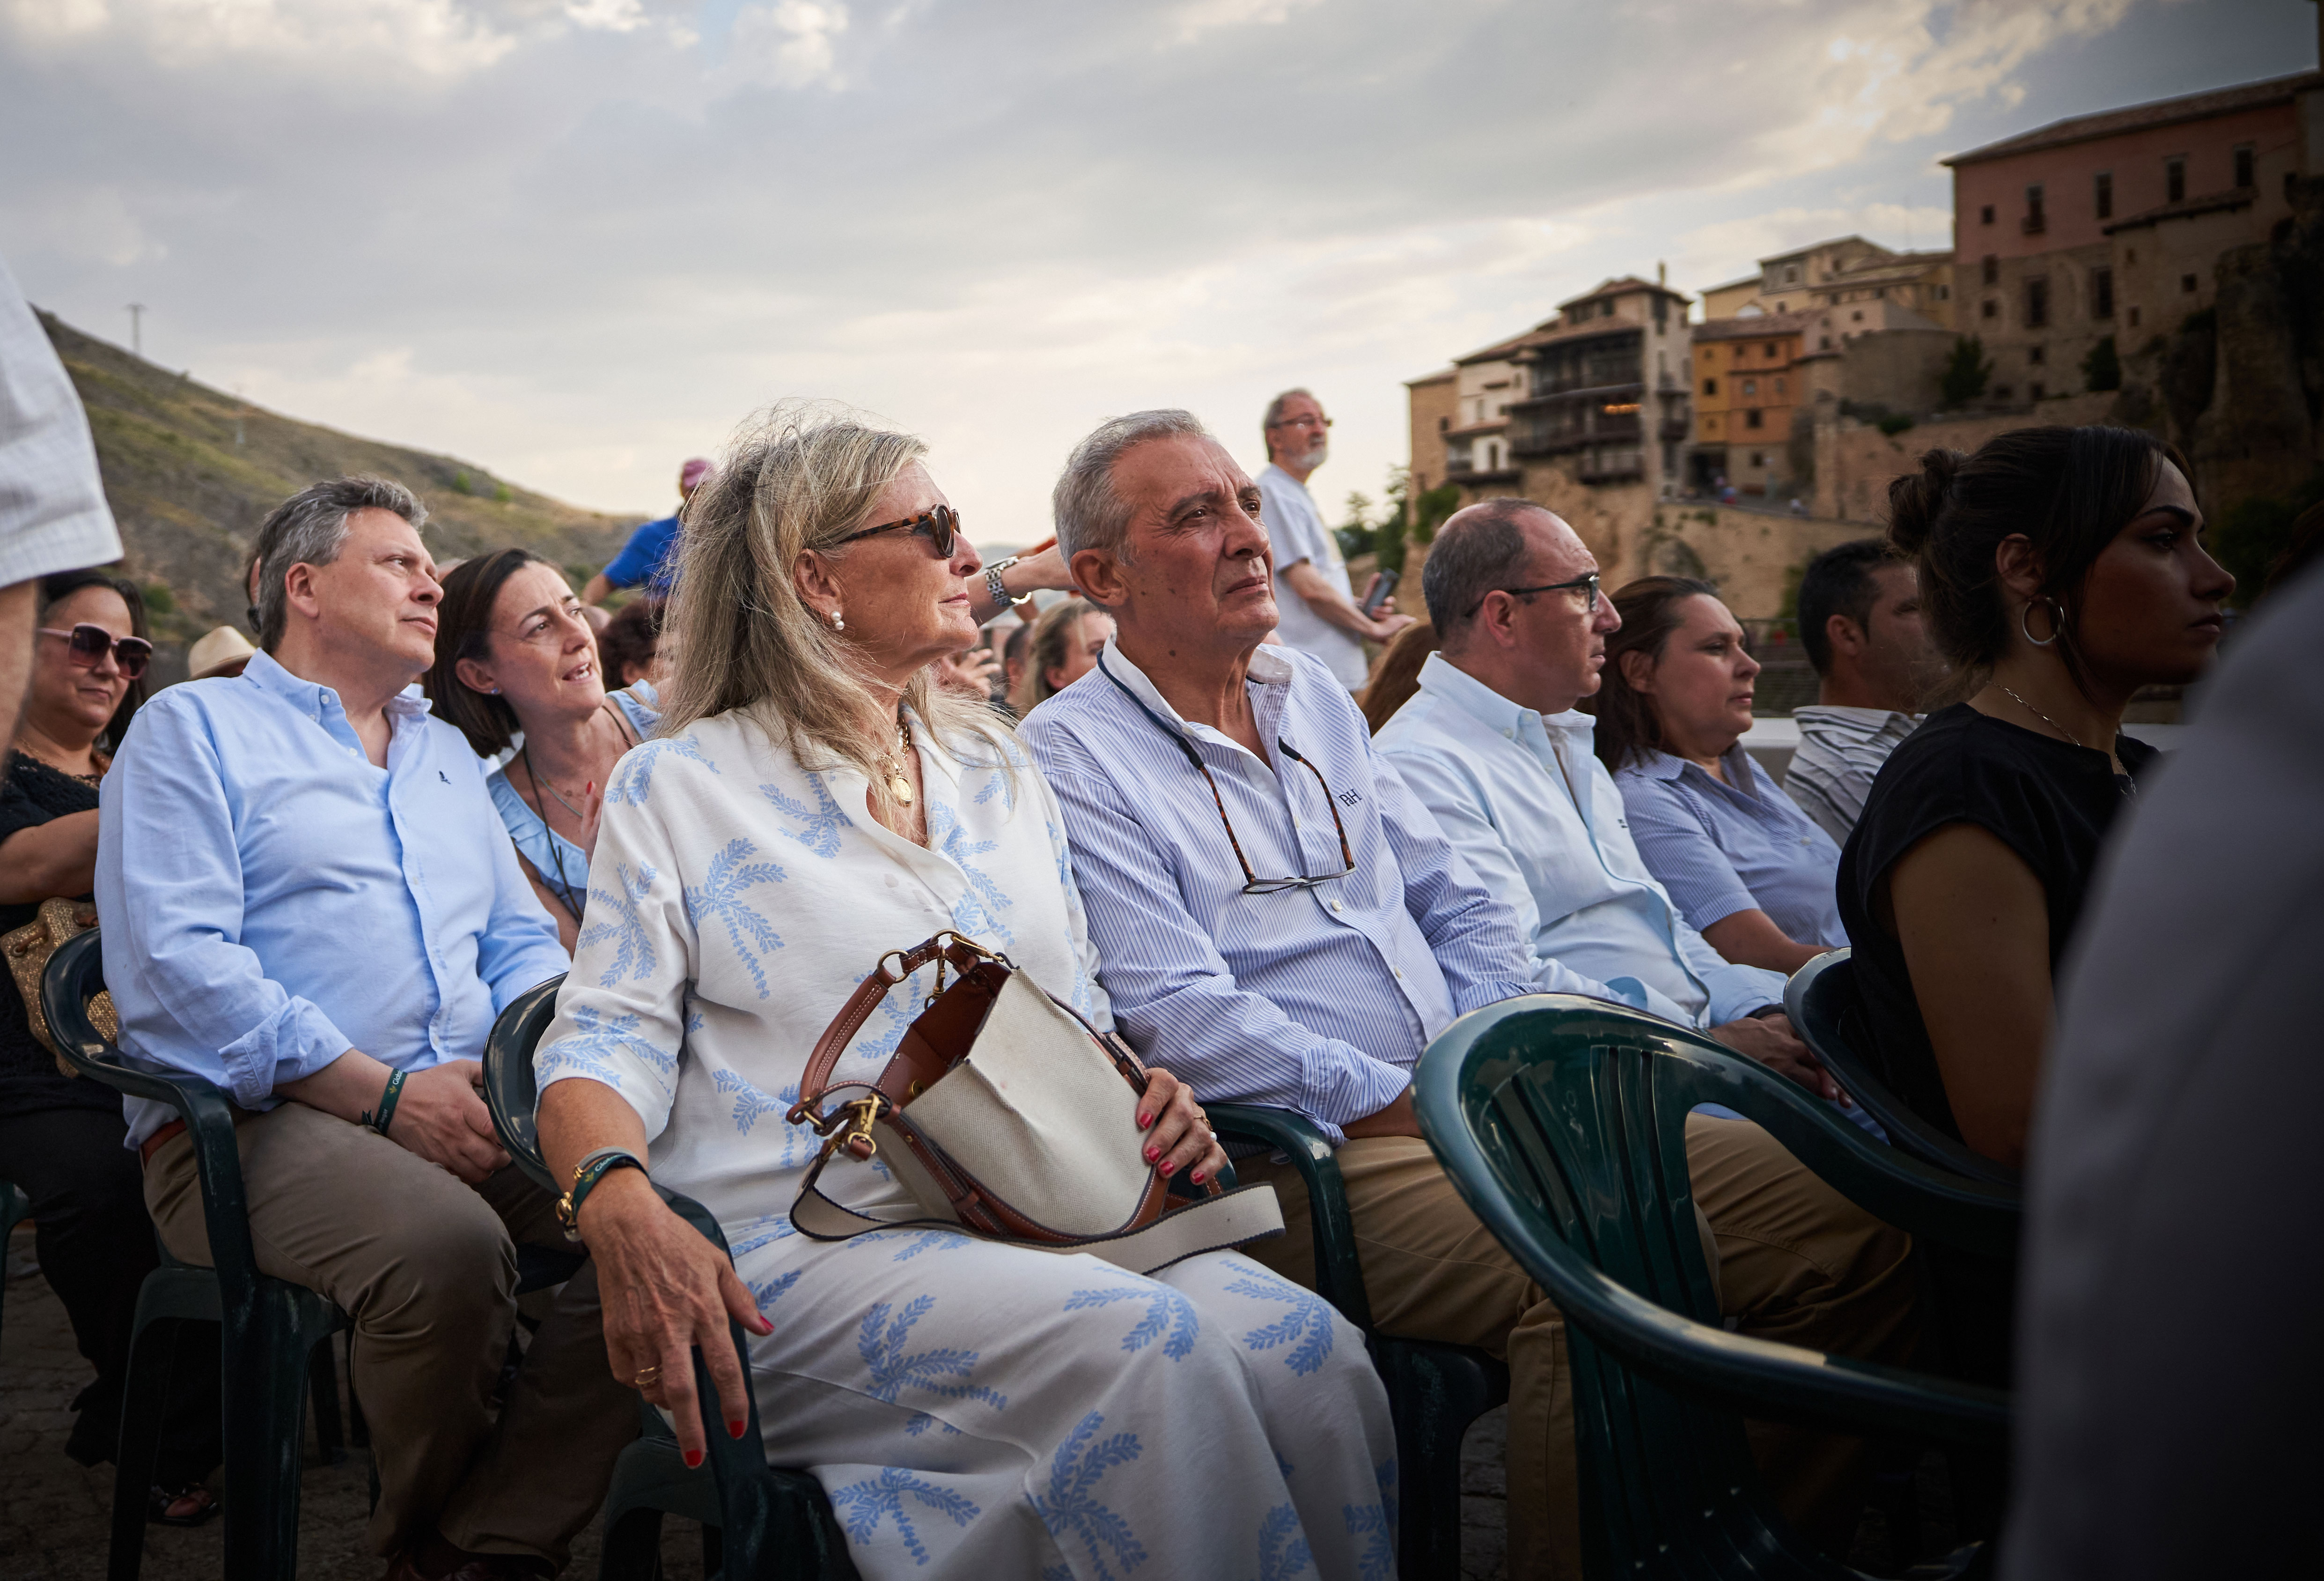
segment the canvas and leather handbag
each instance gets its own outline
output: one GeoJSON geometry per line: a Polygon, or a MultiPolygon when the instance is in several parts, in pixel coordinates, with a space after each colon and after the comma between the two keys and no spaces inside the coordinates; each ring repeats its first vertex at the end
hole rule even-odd
{"type": "Polygon", "coordinates": [[[789,1117],[826,1138],[791,1210],[794,1227],[822,1241],[898,1227],[950,1227],[1056,1253],[1086,1252],[1135,1272],[1149,1272],[1187,1257],[1283,1232],[1281,1210],[1271,1184],[1222,1190],[1213,1179],[1196,1200],[1173,1205],[1168,1182],[1146,1161],[1135,1111],[1149,1080],[1146,1068],[1118,1034],[1100,1033],[1005,957],[949,930],[880,959],[816,1043],[789,1117]],[[933,961],[937,985],[874,1083],[832,1083],[837,1061],[887,993],[933,961]],[[859,1159],[881,1158],[927,1216],[880,1218],[841,1205],[818,1189],[822,1170],[842,1150],[859,1159]]]}

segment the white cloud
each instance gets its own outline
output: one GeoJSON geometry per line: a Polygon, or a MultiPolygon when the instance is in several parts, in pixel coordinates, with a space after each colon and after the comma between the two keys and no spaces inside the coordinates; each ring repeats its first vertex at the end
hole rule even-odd
{"type": "Polygon", "coordinates": [[[1176,42],[1191,43],[1209,32],[1255,26],[1275,26],[1286,23],[1293,13],[1321,4],[1321,0],[1185,0],[1171,10],[1169,15],[1176,27],[1176,42]]]}
{"type": "Polygon", "coordinates": [[[0,163],[0,249],[33,299],[94,331],[120,333],[123,301],[146,302],[149,349],[298,417],[459,455],[525,485],[600,508],[662,508],[676,459],[713,447],[746,411],[786,394],[840,397],[927,434],[942,481],[991,538],[1039,537],[1054,470],[1074,439],[1110,412],[1188,404],[1252,460],[1259,407],[1286,384],[1316,387],[1339,421],[1319,498],[1367,490],[1406,451],[1404,381],[1535,322],[1606,276],[1669,266],[1685,291],[1735,277],[1764,253],[1854,230],[1886,245],[1941,245],[1950,195],[1936,157],[2057,116],[2265,74],[2314,38],[2308,0],[2225,0],[2245,26],[2152,0],[1732,0],[1714,29],[1692,5],[1441,0],[1423,14],[1388,0],[1201,0],[1169,10],[1043,0],[973,6],[924,0],[748,0],[738,14],[693,0],[0,0],[0,146],[43,153],[0,163]],[[2209,63],[2123,84],[2125,59],[2177,60],[2196,41],[2209,63]]]}
{"type": "Polygon", "coordinates": [[[737,14],[727,42],[727,60],[719,79],[724,82],[800,88],[818,82],[835,88],[844,85],[837,66],[837,41],[849,26],[849,8],[838,0],[773,0],[772,4],[748,5],[737,14]]]}
{"type": "Polygon", "coordinates": [[[129,42],[136,53],[166,69],[213,70],[240,63],[309,68],[337,64],[377,71],[383,66],[427,79],[458,79],[493,66],[516,47],[518,41],[455,0],[15,0],[5,14],[21,39],[32,46],[88,45],[108,36],[129,42]]]}
{"type": "Polygon", "coordinates": [[[647,25],[648,21],[640,0],[566,0],[565,15],[580,28],[629,33],[647,25]]]}

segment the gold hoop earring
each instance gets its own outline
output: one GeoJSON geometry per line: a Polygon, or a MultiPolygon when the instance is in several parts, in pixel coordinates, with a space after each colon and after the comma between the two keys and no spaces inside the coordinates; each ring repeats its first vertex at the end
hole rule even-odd
{"type": "Polygon", "coordinates": [[[2045,597],[2030,601],[2021,609],[2021,633],[2028,643],[2038,648],[2047,648],[2055,644],[2062,632],[2064,612],[2061,604],[2054,599],[2045,597]],[[2037,639],[2031,633],[2029,623],[2031,611],[2036,603],[2047,606],[2051,615],[2052,629],[2052,635],[2047,639],[2037,639]]]}

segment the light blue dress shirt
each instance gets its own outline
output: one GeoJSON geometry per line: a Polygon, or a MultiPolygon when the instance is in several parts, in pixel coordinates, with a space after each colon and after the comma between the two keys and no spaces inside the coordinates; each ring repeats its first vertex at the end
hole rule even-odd
{"type": "Polygon", "coordinates": [[[1727,782],[1715,780],[1700,766],[1665,753],[1650,752],[1613,776],[1621,791],[1633,837],[1649,871],[1665,886],[1687,921],[1700,931],[1737,912],[1759,908],[1794,942],[1839,948],[1849,942],[1837,906],[1836,880],[1840,847],[1775,785],[1738,744],[1720,760],[1727,782]]]}
{"type": "MultiPolygon", "coordinates": [[[[1119,647],[1110,647],[1095,669],[1028,714],[1019,733],[1057,796],[1104,987],[1118,1023],[1144,1055],[1190,1081],[1204,1098],[1250,1102],[1304,1112],[1332,1136],[1399,1096],[1422,1050],[1458,1013],[1536,990],[1536,970],[1510,908],[1481,889],[1394,770],[1373,751],[1365,722],[1333,671],[1309,654],[1267,644],[1250,661],[1250,690],[1266,758],[1210,727],[1184,721],[1119,647]],[[1339,874],[1345,864],[1327,795],[1336,801],[1355,870],[1314,887],[1251,896],[1211,790],[1180,747],[1181,740],[1202,758],[1256,877],[1339,874]],[[1322,777],[1281,753],[1283,744],[1313,763],[1322,777]]],[[[1563,972],[1540,986],[1615,998],[1602,985],[1563,972]]]]}
{"type": "Polygon", "coordinates": [[[1574,710],[1548,717],[1514,702],[1434,653],[1421,670],[1418,691],[1381,730],[1374,744],[1428,809],[1486,889],[1516,908],[1539,974],[1556,964],[1602,980],[1651,1012],[1697,1028],[1723,1024],[1782,1001],[1785,978],[1773,971],[1729,963],[1689,927],[1647,869],[1630,835],[1621,794],[1593,751],[1594,718],[1574,710]]]}
{"type": "MultiPolygon", "coordinates": [[[[167,688],[141,708],[102,786],[96,885],[106,975],[129,1057],[212,1079],[244,1109],[271,1109],[276,1086],[312,1075],[353,1048],[409,1072],[480,1055],[497,1013],[514,997],[567,967],[554,926],[526,883],[484,786],[485,764],[414,689],[391,700],[387,768],[373,766],[333,689],[297,678],[263,652],[239,675],[167,688]]],[[[132,1148],[174,1115],[167,1105],[126,1099],[132,1148]]]]}

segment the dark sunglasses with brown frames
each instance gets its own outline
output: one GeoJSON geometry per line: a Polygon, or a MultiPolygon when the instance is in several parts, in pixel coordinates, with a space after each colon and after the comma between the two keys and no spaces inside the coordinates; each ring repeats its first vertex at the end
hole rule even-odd
{"type": "Polygon", "coordinates": [[[850,534],[839,541],[842,546],[872,536],[903,530],[914,535],[929,537],[937,556],[944,558],[951,557],[961,529],[961,520],[957,512],[947,504],[937,506],[913,517],[865,529],[850,534]]]}
{"type": "Polygon", "coordinates": [[[153,652],[153,645],[147,640],[134,635],[116,638],[105,627],[90,623],[81,623],[68,630],[38,627],[39,634],[65,640],[69,661],[77,665],[94,668],[109,650],[123,677],[132,680],[143,678],[153,652]]]}

